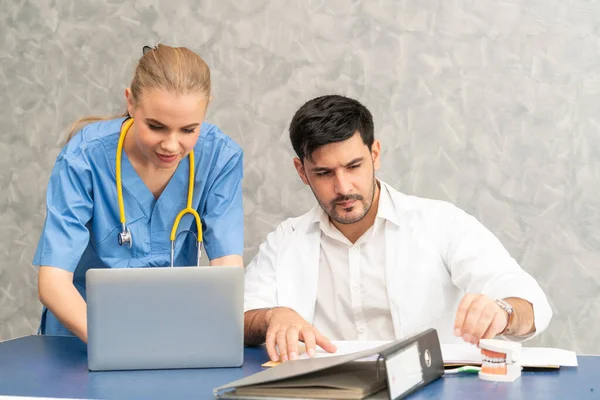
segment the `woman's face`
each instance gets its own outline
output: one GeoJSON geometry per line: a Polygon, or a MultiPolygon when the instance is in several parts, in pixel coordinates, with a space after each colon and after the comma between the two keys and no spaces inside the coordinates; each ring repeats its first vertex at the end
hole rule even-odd
{"type": "Polygon", "coordinates": [[[126,89],[126,95],[129,113],[134,118],[133,132],[134,140],[145,161],[159,169],[173,169],[177,167],[178,163],[192,151],[198,139],[201,125],[205,117],[208,103],[208,97],[202,93],[176,94],[169,91],[158,89],[150,89],[141,93],[139,101],[134,103],[129,89],[126,89]]]}

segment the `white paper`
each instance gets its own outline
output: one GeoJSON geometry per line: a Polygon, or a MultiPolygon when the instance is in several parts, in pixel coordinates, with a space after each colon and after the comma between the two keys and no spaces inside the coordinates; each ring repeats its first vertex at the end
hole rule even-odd
{"type": "MultiPolygon", "coordinates": [[[[573,366],[578,366],[576,352],[553,348],[527,347],[522,347],[520,361],[521,365],[525,367],[573,366]]],[[[445,364],[461,364],[465,363],[472,364],[481,364],[481,350],[477,346],[466,344],[442,344],[442,355],[445,364]]]]}
{"type": "MultiPolygon", "coordinates": [[[[522,347],[521,354],[521,365],[525,367],[573,366],[578,366],[576,352],[553,348],[529,347],[522,347]]],[[[464,344],[442,344],[442,356],[445,364],[481,364],[481,352],[478,347],[466,343],[464,344]]],[[[391,342],[387,341],[332,341],[337,347],[336,353],[328,353],[318,347],[316,352],[315,357],[326,357],[352,353],[381,346],[391,342]]],[[[378,357],[376,355],[362,360],[373,360],[378,357]]],[[[308,358],[308,354],[302,353],[299,358],[308,358]]]]}
{"type": "MultiPolygon", "coordinates": [[[[329,353],[317,346],[316,352],[314,357],[319,357],[317,358],[342,355],[349,354],[373,348],[381,346],[385,344],[390,343],[390,341],[332,341],[332,343],[336,345],[337,349],[336,353],[329,353]]],[[[375,355],[359,360],[360,361],[376,360],[379,355],[375,355]]],[[[307,353],[303,353],[298,357],[301,359],[309,358],[307,353]]]]}

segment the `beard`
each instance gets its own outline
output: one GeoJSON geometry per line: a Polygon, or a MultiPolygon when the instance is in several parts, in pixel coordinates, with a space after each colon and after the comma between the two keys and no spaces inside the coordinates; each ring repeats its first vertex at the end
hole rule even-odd
{"type": "Polygon", "coordinates": [[[374,174],[373,176],[370,191],[366,197],[359,194],[340,195],[327,204],[315,196],[321,207],[332,220],[341,224],[352,224],[361,221],[366,216],[372,205],[375,196],[376,180],[374,174]],[[352,205],[346,208],[340,208],[339,204],[352,200],[356,201],[352,205]]]}

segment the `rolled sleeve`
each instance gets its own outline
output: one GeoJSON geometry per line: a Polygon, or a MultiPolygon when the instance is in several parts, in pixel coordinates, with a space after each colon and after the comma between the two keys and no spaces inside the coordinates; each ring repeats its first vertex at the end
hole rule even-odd
{"type": "Polygon", "coordinates": [[[49,180],[46,196],[46,216],[33,263],[39,266],[51,266],[74,272],[89,242],[90,234],[86,225],[91,220],[93,212],[93,202],[91,170],[87,163],[79,157],[71,157],[61,154],[57,159],[49,180]]]}
{"type": "Polygon", "coordinates": [[[513,337],[506,337],[507,339],[521,341],[530,339],[544,331],[547,327],[552,317],[552,310],[545,294],[535,279],[520,267],[516,261],[493,234],[473,217],[461,210],[454,207],[449,214],[453,217],[448,219],[449,223],[446,228],[445,245],[447,250],[446,257],[446,262],[450,270],[453,283],[466,292],[484,294],[493,299],[502,299],[513,297],[524,299],[532,304],[534,314],[535,332],[527,336],[513,337]]]}
{"type": "Polygon", "coordinates": [[[243,153],[240,149],[228,160],[211,186],[208,194],[204,213],[200,213],[203,220],[203,234],[205,249],[210,260],[229,255],[242,255],[244,243],[244,218],[242,192],[243,168],[243,153]]]}

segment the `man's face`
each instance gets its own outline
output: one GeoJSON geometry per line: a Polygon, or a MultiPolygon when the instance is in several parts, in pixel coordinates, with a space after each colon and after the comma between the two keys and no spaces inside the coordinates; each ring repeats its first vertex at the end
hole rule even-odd
{"type": "Polygon", "coordinates": [[[353,224],[363,219],[372,205],[376,183],[374,173],[380,166],[380,143],[376,139],[370,152],[358,132],[348,140],[326,145],[319,148],[312,154],[312,160],[305,158],[303,165],[299,158],[294,158],[294,163],[299,175],[305,184],[309,185],[321,207],[333,221],[343,224],[353,224]]]}

